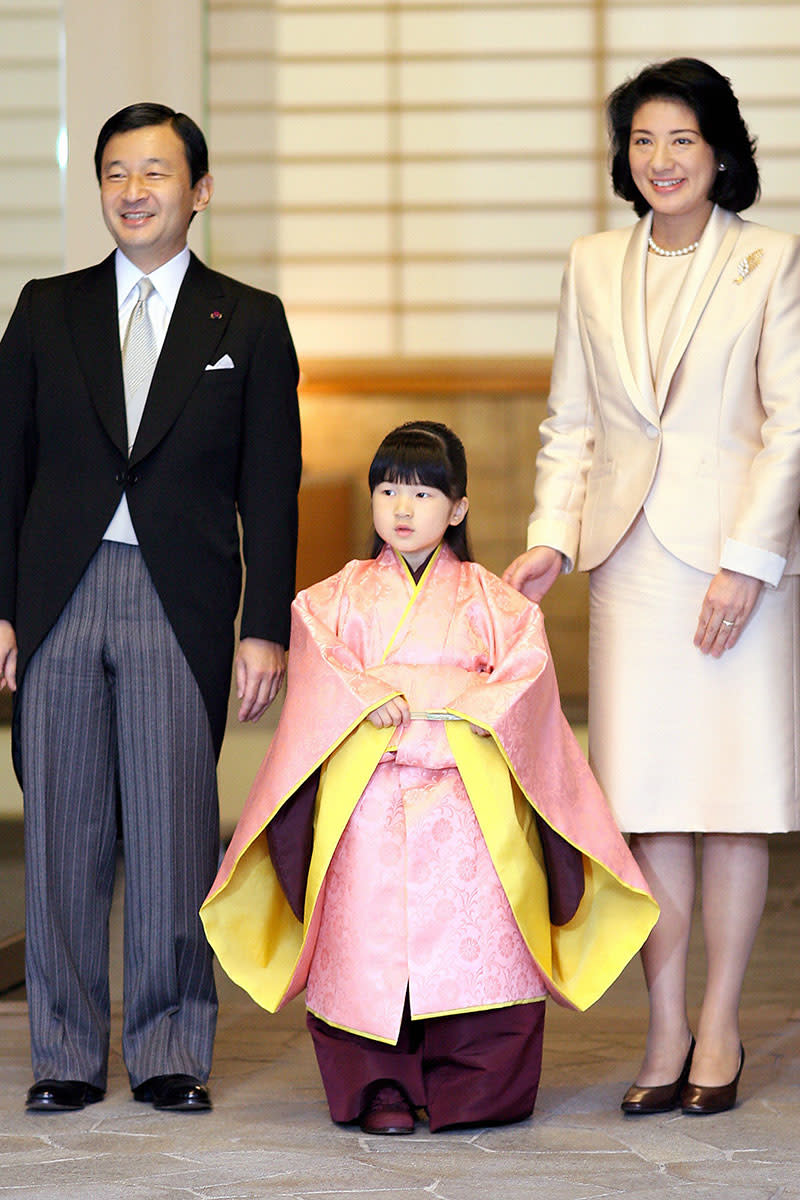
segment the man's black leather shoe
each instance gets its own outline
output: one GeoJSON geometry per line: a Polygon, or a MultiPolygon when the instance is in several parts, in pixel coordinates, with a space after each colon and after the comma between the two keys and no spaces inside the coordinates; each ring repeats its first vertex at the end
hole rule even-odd
{"type": "Polygon", "coordinates": [[[153,1103],[154,1109],[189,1112],[210,1110],[212,1106],[208,1089],[195,1077],[182,1074],[167,1074],[153,1077],[143,1082],[133,1089],[133,1096],[136,1101],[153,1103]]]}
{"type": "Polygon", "coordinates": [[[27,1111],[40,1112],[59,1112],[80,1110],[87,1104],[96,1103],[104,1098],[104,1090],[82,1081],[65,1081],[50,1079],[43,1079],[35,1083],[28,1091],[25,1106],[27,1111]]]}

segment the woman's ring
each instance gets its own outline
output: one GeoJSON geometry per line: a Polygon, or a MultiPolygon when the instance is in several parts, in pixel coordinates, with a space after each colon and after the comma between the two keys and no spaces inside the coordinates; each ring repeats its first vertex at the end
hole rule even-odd
{"type": "Polygon", "coordinates": [[[721,624],[727,627],[732,627],[736,625],[736,621],[732,620],[722,619],[721,624]]]}

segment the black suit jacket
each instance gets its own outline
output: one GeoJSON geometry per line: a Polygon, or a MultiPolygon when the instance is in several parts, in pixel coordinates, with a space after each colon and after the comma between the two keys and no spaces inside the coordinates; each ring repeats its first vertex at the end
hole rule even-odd
{"type": "Polygon", "coordinates": [[[114,254],[94,268],[26,284],[0,345],[0,616],[14,623],[19,647],[18,680],[22,687],[28,660],[59,616],[95,552],[125,488],[141,551],[170,621],[203,694],[217,751],[222,743],[230,681],[234,620],[242,586],[237,510],[241,517],[247,571],[241,633],[287,644],[295,568],[300,451],[296,356],[280,299],[213,272],[192,255],[167,332],[134,446],[128,459],[114,254]],[[205,370],[227,353],[234,368],[205,370]]]}

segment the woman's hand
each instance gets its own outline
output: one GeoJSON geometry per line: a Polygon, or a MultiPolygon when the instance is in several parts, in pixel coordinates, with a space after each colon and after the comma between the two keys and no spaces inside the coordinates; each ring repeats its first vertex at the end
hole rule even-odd
{"type": "Polygon", "coordinates": [[[735,571],[720,569],[714,577],[704,599],[693,643],[705,654],[718,658],[736,644],[749,618],[763,585],[761,580],[735,571]]]}
{"type": "Polygon", "coordinates": [[[367,719],[377,728],[387,728],[391,726],[399,726],[408,724],[410,720],[410,710],[407,700],[402,695],[389,700],[367,715],[367,719]]]}
{"type": "Polygon", "coordinates": [[[506,569],[502,577],[505,582],[519,591],[529,599],[539,603],[561,572],[562,564],[562,553],[548,546],[536,546],[516,558],[506,569]]]}

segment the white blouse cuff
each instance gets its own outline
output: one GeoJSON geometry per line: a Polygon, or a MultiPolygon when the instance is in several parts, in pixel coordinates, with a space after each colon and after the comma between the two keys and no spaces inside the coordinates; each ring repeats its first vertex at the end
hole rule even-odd
{"type": "Polygon", "coordinates": [[[785,558],[773,552],[762,549],[728,538],[724,547],[720,563],[721,567],[757,578],[774,587],[780,583],[786,564],[785,558]]]}

